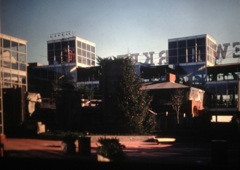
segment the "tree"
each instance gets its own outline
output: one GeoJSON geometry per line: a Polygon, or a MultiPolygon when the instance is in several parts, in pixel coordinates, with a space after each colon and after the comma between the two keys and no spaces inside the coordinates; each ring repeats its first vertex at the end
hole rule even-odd
{"type": "Polygon", "coordinates": [[[116,80],[114,84],[114,91],[113,89],[115,98],[111,98],[112,106],[114,105],[115,109],[114,114],[118,114],[117,119],[118,123],[114,123],[119,125],[118,129],[122,130],[126,133],[140,133],[138,134],[148,133],[155,128],[155,122],[152,113],[149,112],[150,103],[152,99],[147,93],[146,91],[141,90],[142,85],[140,77],[136,73],[135,68],[131,59],[129,58],[116,58],[112,59],[106,59],[101,61],[100,64],[101,66],[106,67],[109,62],[112,68],[114,64],[114,69],[120,72],[114,74],[116,80]]]}
{"type": "Polygon", "coordinates": [[[172,108],[176,111],[177,115],[177,122],[179,126],[180,123],[180,110],[183,103],[183,97],[184,99],[183,90],[181,89],[176,89],[173,95],[171,96],[172,108]]]}

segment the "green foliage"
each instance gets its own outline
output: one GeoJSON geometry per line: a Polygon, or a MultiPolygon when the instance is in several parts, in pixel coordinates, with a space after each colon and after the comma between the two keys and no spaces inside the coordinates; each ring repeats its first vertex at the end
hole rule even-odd
{"type": "Polygon", "coordinates": [[[154,120],[151,113],[149,113],[150,102],[152,101],[152,97],[148,96],[147,92],[142,90],[142,85],[140,77],[136,74],[135,68],[133,64],[131,59],[127,58],[122,60],[122,76],[120,80],[120,87],[119,92],[117,97],[118,99],[118,106],[124,116],[123,125],[125,125],[124,129],[129,132],[132,133],[142,134],[147,133],[154,129],[155,125],[154,120]]]}
{"type": "Polygon", "coordinates": [[[147,93],[147,92],[141,89],[142,87],[140,76],[136,74],[135,66],[130,58],[119,58],[109,57],[111,58],[98,59],[99,64],[101,67],[102,74],[106,77],[106,75],[111,75],[112,79],[107,81],[103,81],[102,85],[105,86],[106,92],[105,96],[108,96],[104,99],[108,109],[108,114],[107,118],[114,122],[114,127],[118,133],[131,134],[145,134],[151,132],[155,128],[155,124],[153,116],[149,111],[150,103],[152,99],[147,93]],[[111,90],[108,90],[108,87],[111,87],[111,90]]]}
{"type": "Polygon", "coordinates": [[[89,99],[89,100],[93,98],[94,96],[94,90],[91,88],[85,85],[81,85],[77,87],[77,91],[81,93],[89,99]]]}
{"type": "Polygon", "coordinates": [[[99,154],[114,161],[121,161],[125,159],[126,157],[125,152],[124,154],[123,150],[125,147],[125,146],[121,144],[117,138],[105,138],[102,137],[98,139],[98,142],[102,145],[98,147],[97,152],[99,154]]]}

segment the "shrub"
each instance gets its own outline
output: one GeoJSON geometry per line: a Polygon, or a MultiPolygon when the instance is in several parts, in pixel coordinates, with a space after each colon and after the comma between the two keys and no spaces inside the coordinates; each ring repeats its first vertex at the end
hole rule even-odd
{"type": "Polygon", "coordinates": [[[110,160],[115,161],[120,161],[125,159],[126,157],[125,152],[124,154],[123,150],[125,147],[125,146],[121,144],[117,138],[105,138],[102,137],[98,139],[98,141],[101,145],[100,147],[99,145],[97,152],[98,154],[110,159],[110,160]]]}

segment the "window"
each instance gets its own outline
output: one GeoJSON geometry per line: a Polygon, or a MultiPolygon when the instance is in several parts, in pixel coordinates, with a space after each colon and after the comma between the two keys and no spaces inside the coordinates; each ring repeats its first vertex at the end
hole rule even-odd
{"type": "Polygon", "coordinates": [[[78,48],[78,55],[81,55],[81,49],[78,48]]]}
{"type": "Polygon", "coordinates": [[[19,57],[19,61],[24,62],[26,62],[26,55],[24,54],[20,54],[19,57]]]}
{"type": "Polygon", "coordinates": [[[186,41],[184,39],[183,41],[179,41],[178,44],[178,48],[186,48],[186,41]]]}
{"type": "Polygon", "coordinates": [[[86,50],[86,44],[84,43],[82,43],[82,49],[86,50]]]}
{"type": "Polygon", "coordinates": [[[169,42],[169,49],[173,48],[177,48],[177,42],[169,42]]]}
{"type": "Polygon", "coordinates": [[[12,50],[14,51],[18,51],[18,43],[14,42],[10,42],[12,43],[12,50]]]}
{"type": "Polygon", "coordinates": [[[198,39],[197,40],[197,45],[200,46],[206,46],[206,43],[205,38],[200,38],[198,39]]]}
{"type": "Polygon", "coordinates": [[[87,52],[87,58],[90,58],[90,52],[87,52]]]}
{"type": "Polygon", "coordinates": [[[77,41],[77,47],[80,48],[81,48],[81,42],[79,41],[77,41]]]}
{"type": "Polygon", "coordinates": [[[95,47],[93,46],[91,46],[91,52],[95,53],[95,47]]]}
{"type": "Polygon", "coordinates": [[[12,51],[12,60],[18,61],[18,53],[14,51],[12,51]]]}
{"type": "Polygon", "coordinates": [[[191,39],[193,40],[187,40],[187,46],[190,47],[195,47],[195,39],[191,39]]]}
{"type": "Polygon", "coordinates": [[[3,48],[10,48],[10,40],[3,39],[3,48]]]}
{"type": "Polygon", "coordinates": [[[57,50],[55,49],[60,50],[61,49],[61,45],[60,42],[54,44],[55,48],[54,46],[55,50],[57,50]]]}
{"type": "Polygon", "coordinates": [[[90,51],[90,46],[91,45],[87,44],[87,50],[90,51]]]}
{"type": "Polygon", "coordinates": [[[20,63],[20,70],[25,71],[26,71],[26,64],[22,63],[20,63]]]}
{"type": "Polygon", "coordinates": [[[48,43],[48,47],[47,45],[48,51],[50,51],[54,50],[54,46],[53,43],[48,43]]]}
{"type": "Polygon", "coordinates": [[[174,50],[169,50],[169,56],[176,56],[177,54],[177,50],[176,49],[174,50]]]}
{"type": "Polygon", "coordinates": [[[19,51],[25,53],[26,53],[26,45],[22,44],[19,44],[19,51]]]}

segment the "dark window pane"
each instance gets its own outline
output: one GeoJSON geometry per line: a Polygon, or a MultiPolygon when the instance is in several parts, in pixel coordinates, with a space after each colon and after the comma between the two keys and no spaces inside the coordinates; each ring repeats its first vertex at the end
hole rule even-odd
{"type": "Polygon", "coordinates": [[[61,49],[61,45],[59,41],[58,43],[53,44],[56,46],[54,48],[58,50],[61,49]]]}
{"type": "Polygon", "coordinates": [[[49,43],[47,47],[49,52],[51,49],[51,51],[55,49],[54,48],[53,43],[49,43]]]}
{"type": "Polygon", "coordinates": [[[200,46],[206,46],[206,42],[205,38],[200,38],[198,39],[197,40],[197,45],[200,46]]]}
{"type": "Polygon", "coordinates": [[[14,42],[10,42],[12,43],[12,50],[17,51],[18,49],[18,43],[14,42]]]}
{"type": "Polygon", "coordinates": [[[3,39],[3,48],[10,48],[10,40],[3,39]]]}
{"type": "Polygon", "coordinates": [[[176,56],[177,54],[177,49],[173,50],[169,50],[169,56],[176,56]]]}
{"type": "Polygon", "coordinates": [[[71,41],[69,41],[69,46],[72,50],[73,47],[75,50],[75,40],[71,41]]]}
{"type": "Polygon", "coordinates": [[[177,48],[177,42],[169,42],[169,49],[173,48],[177,48]]]}
{"type": "Polygon", "coordinates": [[[190,47],[194,47],[195,45],[195,39],[191,39],[193,40],[187,40],[187,46],[190,47]]]}
{"type": "Polygon", "coordinates": [[[181,48],[186,48],[186,41],[184,39],[183,41],[179,41],[178,43],[178,47],[181,48]]]}

